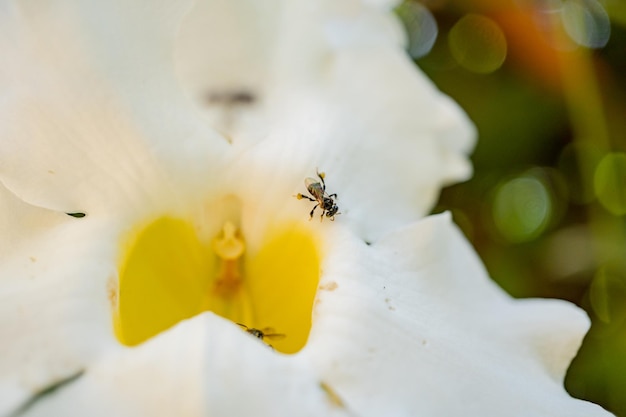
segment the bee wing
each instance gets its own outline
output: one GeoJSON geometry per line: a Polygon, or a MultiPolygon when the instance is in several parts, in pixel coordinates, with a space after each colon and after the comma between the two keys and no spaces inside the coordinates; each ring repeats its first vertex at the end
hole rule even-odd
{"type": "Polygon", "coordinates": [[[323,197],[324,193],[322,186],[319,182],[319,181],[309,177],[305,179],[305,185],[310,194],[319,200],[319,199],[323,197]]]}
{"type": "Polygon", "coordinates": [[[285,339],[286,335],[281,333],[275,333],[275,329],[271,327],[264,327],[262,331],[264,336],[263,337],[264,339],[273,340],[275,340],[273,341],[285,339]]]}
{"type": "Polygon", "coordinates": [[[313,178],[309,177],[307,177],[306,179],[305,177],[304,183],[307,189],[309,189],[311,185],[316,184],[314,183],[319,183],[319,181],[313,178]]]}

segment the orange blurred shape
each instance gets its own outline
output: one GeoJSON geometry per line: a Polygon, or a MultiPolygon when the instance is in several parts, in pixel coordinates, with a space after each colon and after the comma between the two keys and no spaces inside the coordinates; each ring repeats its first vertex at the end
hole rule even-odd
{"type": "Polygon", "coordinates": [[[546,15],[545,28],[538,27],[538,11],[529,7],[523,8],[517,4],[509,7],[500,7],[490,13],[491,17],[499,23],[507,39],[509,48],[508,57],[515,68],[552,90],[561,90],[561,74],[559,66],[559,51],[555,48],[551,38],[554,34],[550,30],[552,24],[546,15]]]}

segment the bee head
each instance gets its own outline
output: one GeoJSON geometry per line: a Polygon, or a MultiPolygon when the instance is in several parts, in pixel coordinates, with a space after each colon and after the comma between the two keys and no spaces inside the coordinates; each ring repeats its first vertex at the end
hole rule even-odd
{"type": "Polygon", "coordinates": [[[327,209],[326,214],[326,216],[330,218],[335,216],[337,214],[338,210],[338,206],[334,204],[331,204],[331,207],[327,209]]]}

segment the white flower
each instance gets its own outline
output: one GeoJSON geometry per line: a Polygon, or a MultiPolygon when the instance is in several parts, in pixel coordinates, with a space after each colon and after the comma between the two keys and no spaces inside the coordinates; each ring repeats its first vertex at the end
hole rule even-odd
{"type": "MultiPolygon", "coordinates": [[[[403,49],[403,34],[389,10],[371,7],[361,1],[272,1],[262,3],[244,0],[232,2],[202,1],[183,24],[178,66],[188,93],[203,108],[210,123],[233,139],[233,145],[247,146],[263,141],[263,146],[251,150],[255,155],[241,163],[247,167],[260,157],[276,159],[277,153],[289,156],[273,162],[271,175],[278,177],[287,175],[310,176],[315,166],[326,171],[344,206],[352,213],[343,220],[368,241],[377,239],[386,231],[426,215],[432,207],[443,184],[468,178],[472,170],[465,156],[474,144],[474,129],[455,103],[443,95],[418,71],[403,49]],[[248,92],[256,102],[234,106],[229,101],[209,100],[212,95],[219,97],[225,92],[248,92]]],[[[264,190],[254,184],[261,196],[264,190]]]]}
{"type": "Polygon", "coordinates": [[[562,377],[589,323],[580,311],[561,301],[513,301],[491,283],[473,252],[445,214],[417,221],[428,211],[441,184],[470,174],[464,154],[472,144],[473,130],[457,106],[437,92],[401,53],[398,31],[387,11],[360,2],[275,2],[279,9],[262,8],[255,2],[205,2],[206,14],[179,2],[92,2],[64,0],[35,7],[15,1],[0,8],[0,52],[7,62],[0,72],[0,211],[8,214],[0,218],[0,415],[153,415],[312,415],[526,415],[607,416],[598,406],[569,398],[562,387],[562,377]],[[295,199],[317,167],[326,171],[327,193],[339,193],[337,221],[307,221],[314,203],[295,199]],[[257,340],[235,323],[254,328],[270,326],[286,336],[283,340],[257,340]],[[188,96],[210,98],[205,114],[182,93],[176,71],[185,83],[188,96]],[[194,29],[206,25],[209,38],[194,29]],[[86,213],[82,219],[64,213],[86,213]],[[37,395],[54,386],[51,395],[37,395]]]}

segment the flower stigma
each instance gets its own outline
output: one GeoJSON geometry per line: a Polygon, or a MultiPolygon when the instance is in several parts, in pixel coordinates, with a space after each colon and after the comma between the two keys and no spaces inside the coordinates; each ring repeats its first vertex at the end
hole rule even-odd
{"type": "Polygon", "coordinates": [[[312,323],[312,311],[319,282],[320,266],[318,251],[318,242],[306,225],[291,222],[269,227],[255,241],[254,249],[247,243],[238,221],[227,219],[213,229],[212,238],[205,238],[204,233],[192,222],[178,218],[163,216],[134,232],[124,240],[118,278],[113,287],[111,301],[115,333],[121,344],[135,346],[184,320],[208,311],[252,329],[285,335],[284,339],[270,342],[273,349],[283,353],[296,353],[306,344],[312,323]]]}
{"type": "Polygon", "coordinates": [[[222,236],[215,238],[212,245],[215,253],[221,261],[217,278],[213,286],[213,292],[217,295],[225,299],[233,298],[241,289],[242,279],[239,266],[239,261],[245,250],[245,244],[241,238],[236,235],[237,227],[228,220],[224,225],[222,231],[222,236]]]}

